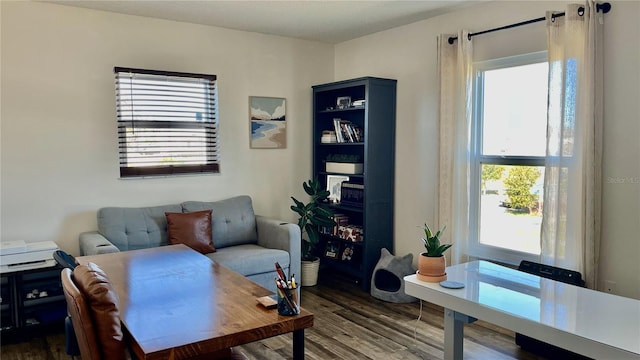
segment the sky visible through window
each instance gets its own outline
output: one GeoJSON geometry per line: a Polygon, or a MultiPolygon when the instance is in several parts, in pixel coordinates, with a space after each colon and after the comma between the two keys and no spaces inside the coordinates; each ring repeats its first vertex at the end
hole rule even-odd
{"type": "Polygon", "coordinates": [[[546,135],[548,63],[540,63],[487,71],[485,73],[484,107],[483,150],[483,155],[538,156],[545,156],[546,135]]]}

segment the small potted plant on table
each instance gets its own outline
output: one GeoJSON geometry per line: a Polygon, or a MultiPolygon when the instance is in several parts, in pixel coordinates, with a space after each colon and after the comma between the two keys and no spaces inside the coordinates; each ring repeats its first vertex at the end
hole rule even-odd
{"type": "Polygon", "coordinates": [[[295,203],[289,208],[299,215],[298,224],[302,232],[301,281],[301,286],[313,286],[317,284],[320,257],[314,256],[314,250],[320,239],[320,227],[332,227],[336,225],[333,219],[334,214],[328,202],[329,191],[321,188],[318,179],[303,182],[303,187],[307,195],[311,197],[310,203],[305,204],[291,196],[291,198],[295,203]]]}
{"type": "Polygon", "coordinates": [[[426,251],[421,253],[418,259],[418,264],[417,279],[428,282],[440,282],[446,280],[447,276],[445,271],[446,265],[446,259],[443,254],[443,253],[453,245],[449,244],[441,244],[439,238],[445,230],[446,226],[440,230],[433,234],[426,222],[423,227],[425,237],[421,239],[425,247],[426,251]]]}

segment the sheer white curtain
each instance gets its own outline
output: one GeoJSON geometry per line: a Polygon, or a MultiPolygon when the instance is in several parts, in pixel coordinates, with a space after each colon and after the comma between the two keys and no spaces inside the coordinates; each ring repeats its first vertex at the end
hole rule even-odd
{"type": "Polygon", "coordinates": [[[453,44],[448,44],[448,38],[453,35],[441,35],[438,40],[438,60],[440,84],[440,98],[439,173],[438,228],[447,227],[443,241],[453,243],[450,253],[450,263],[454,264],[467,261],[468,254],[469,224],[469,186],[470,164],[470,139],[472,104],[471,94],[472,86],[472,42],[468,37],[468,31],[463,30],[457,34],[458,40],[453,44]]]}
{"type": "Polygon", "coordinates": [[[597,284],[597,273],[600,237],[602,134],[603,121],[602,13],[598,13],[594,2],[590,0],[585,4],[572,4],[568,6],[563,17],[553,18],[551,11],[547,15],[548,50],[549,58],[549,94],[547,139],[542,230],[541,234],[542,262],[550,265],[577,270],[583,274],[588,287],[595,288],[597,284]]]}

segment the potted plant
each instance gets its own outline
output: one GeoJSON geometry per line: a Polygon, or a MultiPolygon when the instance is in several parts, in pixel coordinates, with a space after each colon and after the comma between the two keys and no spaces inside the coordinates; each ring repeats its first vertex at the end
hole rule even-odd
{"type": "Polygon", "coordinates": [[[301,269],[301,286],[313,286],[317,284],[317,280],[320,258],[314,255],[314,251],[320,239],[320,227],[332,227],[336,225],[333,219],[334,214],[328,202],[329,191],[321,188],[318,178],[303,183],[303,189],[312,199],[306,204],[291,196],[294,203],[290,208],[299,215],[298,224],[302,234],[301,238],[302,244],[301,269]]]}
{"type": "Polygon", "coordinates": [[[445,271],[446,265],[446,259],[443,254],[443,253],[453,245],[449,244],[440,244],[440,237],[447,227],[445,226],[440,230],[433,234],[426,222],[423,227],[425,237],[421,239],[425,247],[426,251],[421,253],[418,260],[418,268],[417,275],[418,279],[429,282],[438,282],[446,280],[447,276],[445,271]]]}

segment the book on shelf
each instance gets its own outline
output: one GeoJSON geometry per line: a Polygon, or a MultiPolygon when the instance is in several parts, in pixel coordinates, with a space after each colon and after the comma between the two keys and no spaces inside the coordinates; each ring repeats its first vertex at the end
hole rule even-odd
{"type": "Polygon", "coordinates": [[[360,127],[354,127],[353,130],[355,135],[356,142],[362,142],[362,131],[360,127]]]}
{"type": "Polygon", "coordinates": [[[321,143],[337,143],[336,135],[335,131],[331,130],[325,130],[322,132],[321,139],[321,143]]]}
{"type": "Polygon", "coordinates": [[[333,119],[336,138],[338,143],[354,143],[362,141],[362,133],[361,129],[353,124],[352,122],[338,118],[333,119]]]}
{"type": "Polygon", "coordinates": [[[363,207],[364,201],[364,186],[363,184],[347,182],[342,182],[341,187],[341,194],[340,203],[344,205],[359,207],[363,207]]]}
{"type": "Polygon", "coordinates": [[[322,234],[327,235],[332,235],[333,233],[333,227],[331,226],[322,226],[319,228],[319,232],[322,234]]]}
{"type": "Polygon", "coordinates": [[[324,233],[326,234],[336,236],[338,236],[338,230],[340,226],[344,226],[348,225],[349,221],[349,217],[347,215],[339,213],[335,213],[333,216],[333,219],[336,224],[335,226],[328,228],[324,228],[327,232],[324,233]]]}

